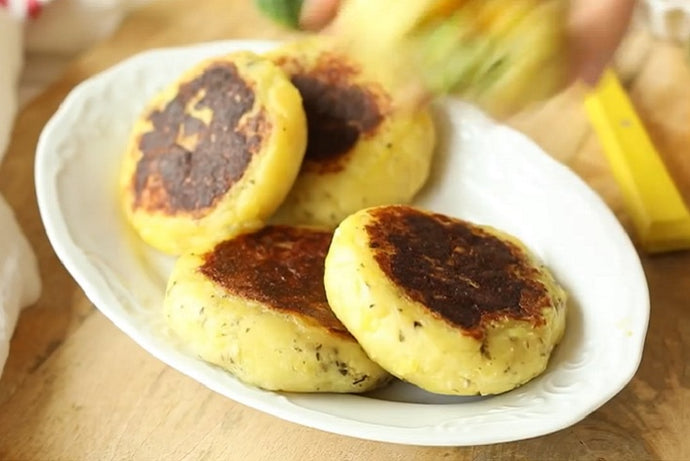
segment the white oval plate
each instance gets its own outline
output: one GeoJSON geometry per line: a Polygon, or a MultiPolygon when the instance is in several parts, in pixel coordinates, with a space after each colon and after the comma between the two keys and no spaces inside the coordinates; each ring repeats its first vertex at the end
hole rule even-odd
{"type": "Polygon", "coordinates": [[[74,89],[45,128],[39,141],[36,164],[36,185],[39,207],[50,240],[58,256],[92,302],[120,329],[160,360],[235,401],[293,422],[339,434],[381,441],[422,445],[474,445],[516,440],[547,434],[578,422],[618,393],[634,375],[640,360],[650,310],[646,282],[637,254],[617,220],[597,196],[567,168],[557,163],[521,134],[491,121],[471,106],[449,101],[439,109],[440,144],[431,180],[415,202],[420,206],[504,229],[520,238],[547,263],[572,296],[567,331],[546,372],[521,388],[502,395],[485,398],[457,398],[432,395],[400,382],[371,395],[302,395],[268,392],[242,384],[225,372],[194,357],[169,334],[159,312],[172,259],[156,253],[138,240],[121,216],[115,188],[120,162],[131,126],[149,98],[183,70],[206,57],[245,48],[260,52],[276,45],[269,42],[233,41],[146,52],[134,57],[86,81],[74,89]]]}

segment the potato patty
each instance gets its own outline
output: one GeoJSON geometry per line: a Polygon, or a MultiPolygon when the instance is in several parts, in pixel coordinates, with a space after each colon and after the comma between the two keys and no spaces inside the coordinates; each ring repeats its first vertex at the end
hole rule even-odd
{"type": "Polygon", "coordinates": [[[394,375],[431,392],[456,395],[495,394],[511,390],[543,372],[553,349],[562,337],[565,327],[566,295],[551,275],[517,239],[495,229],[404,206],[390,206],[363,210],[347,218],[336,230],[325,264],[325,284],[328,300],[335,314],[356,338],[370,357],[394,375]]]}
{"type": "Polygon", "coordinates": [[[385,76],[365,69],[351,56],[340,53],[334,46],[324,39],[309,39],[288,44],[266,55],[284,70],[301,93],[308,123],[308,141],[305,158],[299,175],[292,190],[274,218],[274,223],[320,225],[333,228],[348,215],[362,208],[379,205],[409,202],[426,181],[435,144],[435,133],[430,113],[426,108],[412,113],[394,107],[389,94],[385,76]]]}
{"type": "Polygon", "coordinates": [[[187,254],[180,257],[169,280],[164,304],[167,321],[171,328],[193,352],[205,360],[221,366],[245,382],[265,389],[302,392],[362,392],[385,384],[390,376],[370,359],[329,308],[323,285],[324,259],[331,240],[332,232],[283,226],[270,226],[256,232],[241,235],[217,244],[212,250],[202,254],[187,254]]]}
{"type": "Polygon", "coordinates": [[[306,146],[306,120],[298,92],[283,72],[269,61],[249,52],[240,52],[204,61],[186,72],[175,82],[157,95],[134,127],[121,174],[121,195],[126,215],[144,241],[166,253],[175,254],[262,224],[283,201],[299,170],[306,146]]]}

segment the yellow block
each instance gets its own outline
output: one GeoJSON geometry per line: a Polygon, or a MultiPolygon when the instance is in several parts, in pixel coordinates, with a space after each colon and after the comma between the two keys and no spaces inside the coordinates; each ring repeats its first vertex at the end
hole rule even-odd
{"type": "Polygon", "coordinates": [[[649,252],[669,251],[690,248],[690,215],[658,152],[655,148],[614,72],[608,69],[597,88],[586,97],[585,104],[591,122],[600,139],[616,180],[624,196],[626,208],[633,221],[639,241],[643,249],[649,252]]]}

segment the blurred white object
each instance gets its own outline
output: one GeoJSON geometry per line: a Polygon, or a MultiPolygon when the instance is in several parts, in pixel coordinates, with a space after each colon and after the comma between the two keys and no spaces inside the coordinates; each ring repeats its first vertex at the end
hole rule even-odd
{"type": "Polygon", "coordinates": [[[9,343],[21,308],[34,303],[38,299],[41,289],[41,282],[39,276],[36,258],[15,219],[11,210],[2,197],[0,196],[0,247],[0,375],[9,352],[9,343]]]}
{"type": "MultiPolygon", "coordinates": [[[[149,0],[0,0],[0,162],[9,142],[13,120],[18,107],[40,92],[61,73],[64,67],[77,53],[113,32],[123,17],[134,7],[149,0]]],[[[21,308],[34,303],[38,298],[41,286],[36,259],[10,208],[0,195],[0,375],[7,358],[10,340],[21,308]]],[[[29,182],[25,187],[33,187],[29,182]]]]}
{"type": "MultiPolygon", "coordinates": [[[[47,85],[58,77],[74,56],[96,42],[112,34],[126,14],[134,8],[150,0],[41,0],[43,4],[39,14],[27,20],[25,25],[24,48],[26,55],[23,72],[21,76],[18,101],[20,107],[41,92],[47,85]]],[[[9,0],[10,3],[20,1],[27,0],[9,0]]]]}
{"type": "MultiPolygon", "coordinates": [[[[9,343],[21,308],[37,301],[41,286],[35,257],[10,208],[0,194],[0,375],[8,355],[9,343]]],[[[0,163],[9,141],[13,118],[17,107],[17,98],[16,89],[22,61],[22,21],[13,10],[0,8],[0,163]]]]}
{"type": "Polygon", "coordinates": [[[644,0],[640,6],[643,14],[652,32],[660,38],[686,42],[690,41],[690,0],[644,0]]]}
{"type": "Polygon", "coordinates": [[[72,55],[86,48],[95,42],[111,34],[119,24],[125,15],[133,8],[148,0],[51,0],[46,4],[38,17],[27,23],[25,48],[31,53],[57,53],[63,55],[72,55]]]}

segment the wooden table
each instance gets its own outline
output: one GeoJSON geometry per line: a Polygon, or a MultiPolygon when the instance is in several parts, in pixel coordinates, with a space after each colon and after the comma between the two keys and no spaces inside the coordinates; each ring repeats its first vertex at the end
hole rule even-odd
{"type": "MultiPolygon", "coordinates": [[[[652,312],[644,357],[637,375],[622,392],[579,424],[551,435],[520,442],[479,447],[449,448],[402,446],[351,439],[291,424],[241,405],[212,392],[153,358],[96,311],[56,258],[46,238],[38,214],[33,187],[33,156],[39,132],[69,90],[83,79],[135,53],[148,48],[235,37],[283,38],[288,34],[257,14],[247,0],[174,0],[150,5],[132,15],[115,35],[76,59],[61,79],[20,114],[6,161],[2,164],[0,190],[14,208],[39,257],[45,287],[41,299],[21,315],[0,387],[0,459],[190,459],[275,460],[548,459],[690,459],[690,252],[642,257],[651,292],[652,312]]],[[[619,69],[685,195],[690,198],[690,72],[675,46],[653,41],[646,33],[633,33],[619,55],[619,69]]],[[[628,223],[618,192],[581,107],[582,88],[573,88],[539,109],[518,116],[510,122],[534,138],[545,150],[574,169],[602,196],[627,227],[628,223]]]]}

